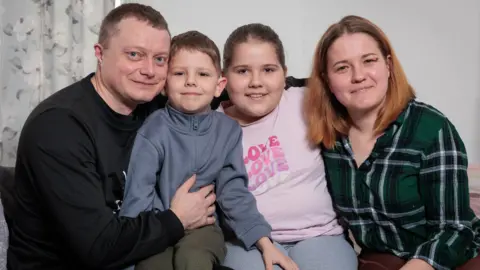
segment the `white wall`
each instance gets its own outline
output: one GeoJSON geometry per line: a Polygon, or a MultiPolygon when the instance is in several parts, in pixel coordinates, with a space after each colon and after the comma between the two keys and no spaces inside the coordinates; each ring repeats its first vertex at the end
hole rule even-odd
{"type": "Polygon", "coordinates": [[[166,17],[173,35],[189,30],[196,29],[206,34],[214,40],[221,50],[227,37],[234,28],[247,23],[258,22],[268,24],[276,30],[283,40],[286,50],[289,75],[305,78],[309,73],[313,51],[317,41],[330,24],[337,21],[343,16],[353,14],[363,16],[378,24],[389,36],[412,85],[416,88],[419,100],[432,104],[448,116],[457,128],[466,145],[471,164],[480,164],[480,1],[476,0],[453,1],[449,0],[426,0],[420,1],[410,0],[396,1],[374,0],[345,0],[341,1],[311,0],[282,1],[276,0],[251,0],[233,1],[211,0],[202,1],[192,0],[140,0],[139,2],[151,5],[160,11],[166,17]]]}

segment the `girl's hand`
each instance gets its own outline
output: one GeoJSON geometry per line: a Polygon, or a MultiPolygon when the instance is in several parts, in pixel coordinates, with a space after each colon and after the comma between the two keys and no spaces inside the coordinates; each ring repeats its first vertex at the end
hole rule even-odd
{"type": "Polygon", "coordinates": [[[285,270],[299,270],[298,266],[294,263],[292,259],[283,253],[266,237],[260,239],[257,243],[257,248],[262,252],[262,256],[267,270],[273,270],[273,265],[277,264],[285,270]]]}

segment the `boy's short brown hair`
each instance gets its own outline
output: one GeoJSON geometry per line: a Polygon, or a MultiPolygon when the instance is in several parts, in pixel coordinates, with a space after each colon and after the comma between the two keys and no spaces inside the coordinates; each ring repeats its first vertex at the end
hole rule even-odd
{"type": "Polygon", "coordinates": [[[211,59],[218,72],[221,73],[221,67],[220,54],[219,50],[214,41],[205,35],[197,31],[193,30],[194,31],[188,31],[184,33],[177,35],[172,38],[170,52],[170,61],[180,50],[197,51],[207,54],[211,59]]]}

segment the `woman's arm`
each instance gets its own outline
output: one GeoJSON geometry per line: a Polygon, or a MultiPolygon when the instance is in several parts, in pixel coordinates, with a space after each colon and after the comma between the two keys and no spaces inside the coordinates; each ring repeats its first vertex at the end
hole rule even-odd
{"type": "MultiPolygon", "coordinates": [[[[412,259],[420,259],[437,269],[445,269],[454,268],[464,263],[469,259],[466,253],[467,248],[471,245],[475,234],[472,228],[472,222],[475,217],[470,208],[467,170],[468,162],[465,147],[458,133],[449,121],[445,120],[443,127],[439,130],[435,139],[423,153],[419,181],[419,189],[425,205],[427,227],[430,239],[418,247],[412,259]]],[[[402,269],[427,269],[412,267],[420,264],[412,260],[402,269]]]]}

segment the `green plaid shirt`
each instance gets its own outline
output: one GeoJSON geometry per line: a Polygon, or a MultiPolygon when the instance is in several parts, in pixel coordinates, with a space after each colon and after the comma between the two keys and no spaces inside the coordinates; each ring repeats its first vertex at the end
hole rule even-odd
{"type": "Polygon", "coordinates": [[[364,249],[379,252],[387,252],[408,260],[415,258],[424,260],[437,269],[451,269],[464,263],[476,255],[480,246],[480,223],[470,207],[467,170],[468,162],[465,147],[453,124],[443,115],[431,106],[412,100],[398,118],[377,141],[370,156],[357,168],[348,138],[344,137],[339,139],[332,150],[322,148],[329,186],[336,209],[350,228],[358,244],[364,249]]]}

